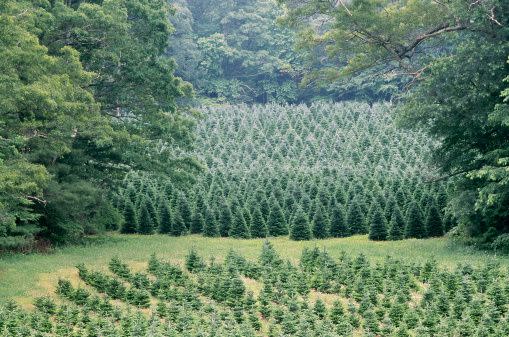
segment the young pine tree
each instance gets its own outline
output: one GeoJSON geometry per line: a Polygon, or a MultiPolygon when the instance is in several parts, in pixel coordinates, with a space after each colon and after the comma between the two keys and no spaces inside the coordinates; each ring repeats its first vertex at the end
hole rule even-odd
{"type": "Polygon", "coordinates": [[[283,236],[288,234],[288,228],[283,211],[281,207],[276,200],[272,205],[268,218],[267,223],[268,230],[270,236],[283,236]]]}
{"type": "Polygon", "coordinates": [[[389,232],[388,236],[389,240],[402,240],[405,236],[405,232],[406,224],[404,219],[401,213],[399,206],[395,205],[391,218],[389,225],[389,232]]]}
{"type": "Polygon", "coordinates": [[[205,221],[203,229],[203,235],[207,237],[218,237],[219,235],[219,230],[216,218],[213,212],[210,208],[206,208],[205,213],[205,221]]]}
{"type": "Polygon", "coordinates": [[[126,202],[124,208],[124,222],[121,229],[121,233],[126,234],[132,234],[137,232],[137,221],[133,203],[129,200],[126,200],[126,202]]]}
{"type": "Polygon", "coordinates": [[[347,224],[350,230],[350,234],[365,234],[366,232],[365,217],[362,211],[362,208],[357,198],[354,198],[351,203],[348,210],[347,219],[347,224]]]}
{"type": "Polygon", "coordinates": [[[426,228],[428,237],[438,237],[443,235],[444,233],[443,223],[438,209],[435,202],[432,202],[427,212],[425,223],[426,228]]]}
{"type": "Polygon", "coordinates": [[[327,217],[325,216],[323,208],[318,202],[315,209],[315,212],[313,218],[312,228],[313,236],[318,239],[323,239],[328,237],[329,235],[329,222],[327,217]]]}
{"type": "Polygon", "coordinates": [[[379,205],[376,202],[374,208],[372,211],[372,215],[369,234],[369,239],[376,241],[382,241],[387,240],[387,225],[385,217],[381,210],[379,205]]]}
{"type": "Polygon", "coordinates": [[[249,232],[245,218],[243,213],[243,209],[240,208],[235,215],[229,232],[229,236],[233,238],[240,238],[245,239],[249,238],[249,232]]]}
{"type": "Polygon", "coordinates": [[[297,241],[307,240],[311,240],[311,232],[309,224],[308,218],[305,213],[300,206],[297,210],[292,222],[291,230],[290,235],[290,239],[297,241]]]}
{"type": "Polygon", "coordinates": [[[187,231],[187,228],[183,218],[179,210],[178,209],[173,212],[172,221],[172,226],[170,234],[173,236],[178,236],[185,235],[187,231]]]}
{"type": "Polygon", "coordinates": [[[170,234],[170,233],[172,229],[172,219],[168,201],[164,198],[163,199],[163,200],[160,211],[160,216],[159,233],[164,234],[170,234]]]}
{"type": "Polygon", "coordinates": [[[229,232],[232,225],[233,217],[231,209],[229,205],[226,202],[222,204],[219,217],[219,228],[220,236],[223,237],[227,237],[229,236],[229,232]]]}
{"type": "Polygon", "coordinates": [[[202,233],[203,231],[205,221],[202,212],[203,210],[198,211],[197,209],[193,214],[192,221],[191,220],[190,230],[191,234],[195,234],[202,233]]]}
{"type": "Polygon", "coordinates": [[[188,227],[189,229],[192,219],[192,214],[191,207],[189,203],[187,198],[184,193],[180,193],[177,201],[177,205],[178,211],[180,214],[187,229],[188,227]]]}
{"type": "Polygon", "coordinates": [[[330,226],[330,235],[333,237],[345,237],[349,235],[348,227],[346,225],[345,217],[345,213],[342,204],[337,204],[333,209],[331,221],[330,226]]]}
{"type": "Polygon", "coordinates": [[[154,224],[151,217],[147,207],[147,203],[143,203],[142,202],[141,207],[139,214],[138,225],[138,232],[141,234],[146,234],[144,235],[153,234],[154,232],[154,224]]]}
{"type": "Polygon", "coordinates": [[[426,230],[420,208],[414,200],[409,206],[407,211],[406,220],[406,225],[405,236],[408,238],[424,238],[426,235],[426,230]]]}
{"type": "Polygon", "coordinates": [[[268,233],[268,231],[267,227],[260,210],[257,206],[253,212],[252,217],[252,221],[250,231],[251,237],[256,238],[263,238],[267,237],[268,233]]]}

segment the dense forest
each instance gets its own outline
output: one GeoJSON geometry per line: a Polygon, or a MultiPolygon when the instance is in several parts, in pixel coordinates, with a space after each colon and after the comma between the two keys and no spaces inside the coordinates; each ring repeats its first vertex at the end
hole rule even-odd
{"type": "Polygon", "coordinates": [[[444,181],[433,181],[434,172],[427,162],[436,144],[421,132],[405,132],[395,126],[394,119],[390,113],[392,106],[388,104],[370,106],[364,103],[315,103],[308,107],[304,105],[295,106],[263,105],[208,108],[205,112],[207,118],[198,124],[195,155],[207,167],[191,188],[153,180],[149,176],[129,175],[118,196],[116,205],[126,216],[122,232],[153,233],[157,231],[178,236],[188,233],[202,233],[207,236],[231,236],[241,238],[290,235],[296,239],[339,237],[369,233],[374,240],[433,237],[442,235],[453,226],[453,219],[444,213],[449,196],[444,181]],[[297,229],[300,220],[305,227],[297,229]]]}
{"type": "Polygon", "coordinates": [[[287,235],[296,240],[368,233],[372,239],[437,236],[449,232],[450,237],[479,247],[505,249],[509,246],[509,198],[508,179],[509,137],[508,106],[509,4],[503,0],[462,1],[415,1],[355,0],[349,1],[231,0],[220,3],[206,0],[4,0],[0,6],[0,249],[30,250],[42,246],[80,242],[85,236],[110,231],[151,233],[158,230],[176,235],[200,232],[210,236],[257,237],[287,235]],[[356,101],[337,105],[323,101],[356,101]]]}

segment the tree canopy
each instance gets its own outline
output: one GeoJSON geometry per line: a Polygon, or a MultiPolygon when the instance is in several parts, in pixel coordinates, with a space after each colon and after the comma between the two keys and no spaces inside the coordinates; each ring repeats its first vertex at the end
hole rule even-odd
{"type": "Polygon", "coordinates": [[[3,241],[23,245],[37,233],[57,242],[76,241],[84,234],[102,230],[106,226],[118,226],[121,217],[112,207],[108,194],[129,170],[147,170],[153,173],[175,174],[184,177],[197,171],[199,165],[186,154],[192,142],[193,117],[177,105],[177,99],[191,93],[190,86],[173,75],[174,62],[164,55],[172,28],[168,20],[170,9],[165,1],[111,0],[99,3],[83,1],[66,2],[62,1],[40,2],[7,0],[0,5],[0,103],[2,107],[0,143],[0,236],[3,241]]]}

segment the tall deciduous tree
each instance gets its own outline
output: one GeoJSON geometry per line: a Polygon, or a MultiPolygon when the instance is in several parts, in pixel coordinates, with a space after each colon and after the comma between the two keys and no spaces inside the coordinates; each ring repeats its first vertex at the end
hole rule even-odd
{"type": "Polygon", "coordinates": [[[42,235],[54,241],[63,243],[77,241],[85,234],[98,232],[103,227],[113,228],[118,220],[107,197],[129,170],[141,170],[185,179],[199,167],[196,162],[179,151],[189,149],[193,124],[187,113],[177,108],[176,100],[189,92],[191,88],[173,75],[174,65],[172,60],[163,56],[168,44],[171,26],[168,22],[169,8],[166,1],[126,0],[97,2],[83,1],[57,1],[43,2],[5,0],[0,5],[0,102],[3,112],[0,118],[1,129],[0,210],[1,223],[0,232],[4,238],[17,227],[30,223],[42,235]],[[25,180],[15,188],[8,187],[21,179],[25,180]],[[11,196],[8,203],[4,201],[4,190],[11,196]],[[3,174],[6,169],[15,174],[3,174]]]}

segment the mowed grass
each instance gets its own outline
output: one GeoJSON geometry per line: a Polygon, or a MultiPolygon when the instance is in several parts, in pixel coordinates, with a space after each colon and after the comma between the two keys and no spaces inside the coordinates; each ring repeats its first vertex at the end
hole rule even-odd
{"type": "MultiPolygon", "coordinates": [[[[106,270],[110,258],[117,256],[137,270],[142,269],[151,254],[156,253],[159,258],[181,264],[189,250],[194,247],[206,260],[212,257],[222,259],[232,248],[251,260],[259,256],[264,239],[240,240],[222,238],[206,238],[199,236],[189,236],[176,238],[162,235],[143,236],[137,235],[128,236],[110,235],[100,243],[87,246],[77,246],[61,248],[50,254],[39,254],[0,256],[0,301],[13,299],[25,307],[29,307],[34,297],[52,294],[58,278],[67,278],[79,283],[75,265],[82,262],[92,269],[106,270]]],[[[287,238],[273,238],[269,239],[282,257],[297,261],[305,247],[317,247],[326,249],[332,257],[338,257],[343,251],[354,256],[363,253],[373,262],[389,256],[411,262],[424,262],[432,258],[445,268],[452,268],[461,263],[480,265],[496,260],[506,267],[509,267],[509,257],[497,256],[461,247],[452,246],[446,239],[408,240],[387,242],[370,242],[365,235],[346,238],[299,242],[291,241],[287,238]]]]}

